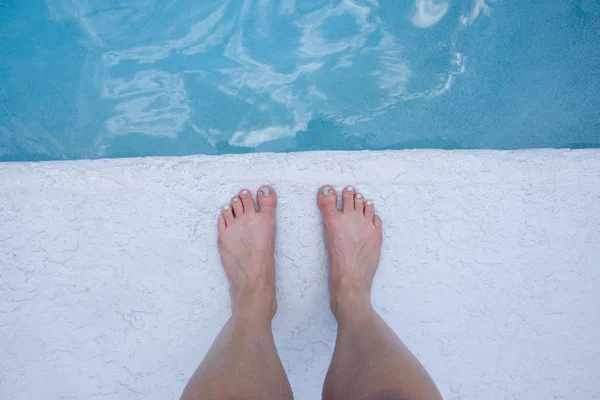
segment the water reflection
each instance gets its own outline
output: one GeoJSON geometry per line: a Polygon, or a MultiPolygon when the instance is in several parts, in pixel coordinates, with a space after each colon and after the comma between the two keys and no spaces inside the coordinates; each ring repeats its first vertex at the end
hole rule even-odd
{"type": "Polygon", "coordinates": [[[75,21],[84,34],[80,40],[88,52],[81,90],[90,102],[100,102],[105,109],[103,127],[94,143],[93,156],[102,156],[113,137],[130,134],[175,137],[186,129],[201,135],[210,143],[228,142],[232,146],[254,147],[270,141],[292,136],[307,129],[312,119],[325,119],[349,128],[375,120],[402,101],[441,96],[451,88],[455,79],[466,71],[466,55],[459,51],[459,42],[471,23],[490,8],[485,0],[467,0],[450,5],[449,0],[416,0],[412,5],[394,1],[358,0],[327,1],[261,0],[174,2],[139,0],[120,1],[92,0],[45,0],[54,19],[75,21]],[[415,30],[433,30],[442,25],[433,37],[414,35],[415,30]],[[227,110],[226,114],[214,110],[227,110]]]}

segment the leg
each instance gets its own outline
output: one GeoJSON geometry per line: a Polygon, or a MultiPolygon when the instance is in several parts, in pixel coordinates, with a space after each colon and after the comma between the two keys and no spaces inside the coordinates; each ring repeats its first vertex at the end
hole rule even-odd
{"type": "Polygon", "coordinates": [[[326,377],[323,393],[325,399],[350,399],[426,400],[441,399],[440,393],[426,371],[393,331],[373,309],[370,302],[371,285],[379,262],[382,240],[382,220],[375,215],[372,202],[366,200],[351,187],[346,187],[342,195],[343,211],[337,211],[337,194],[331,186],[325,186],[318,192],[318,202],[323,218],[325,239],[329,255],[331,308],[338,322],[338,332],[332,361],[326,377]]]}
{"type": "Polygon", "coordinates": [[[276,310],[274,270],[274,250],[276,194],[270,186],[262,186],[256,197],[261,211],[255,211],[252,195],[249,190],[242,190],[239,196],[235,196],[230,204],[224,207],[218,223],[219,247],[221,257],[230,285],[232,308],[232,316],[218,335],[206,356],[188,383],[182,395],[182,400],[195,399],[292,399],[291,388],[275,346],[270,324],[276,310]]]}

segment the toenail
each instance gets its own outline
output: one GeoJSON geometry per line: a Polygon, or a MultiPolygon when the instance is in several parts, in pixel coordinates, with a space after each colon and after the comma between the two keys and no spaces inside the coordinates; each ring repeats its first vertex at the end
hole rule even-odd
{"type": "Polygon", "coordinates": [[[347,189],[348,192],[350,192],[354,191],[354,188],[352,186],[348,186],[347,189]]]}
{"type": "Polygon", "coordinates": [[[322,189],[322,191],[323,195],[327,196],[328,195],[331,193],[331,188],[328,186],[327,186],[322,189]]]}
{"type": "Polygon", "coordinates": [[[366,204],[369,206],[373,205],[373,202],[369,200],[365,202],[367,203],[366,204]]]}
{"type": "Polygon", "coordinates": [[[230,208],[229,205],[225,205],[224,207],[223,205],[223,210],[225,210],[225,211],[229,209],[230,208]]]}
{"type": "Polygon", "coordinates": [[[361,195],[360,193],[356,195],[357,200],[358,199],[362,199],[363,195],[362,197],[362,193],[361,195]]]}
{"type": "Polygon", "coordinates": [[[269,196],[270,194],[270,189],[267,187],[262,187],[260,191],[261,195],[265,196],[269,196]]]}
{"type": "Polygon", "coordinates": [[[234,197],[233,200],[233,202],[237,203],[239,200],[239,198],[238,197],[234,197]]]}
{"type": "Polygon", "coordinates": [[[219,221],[221,219],[222,217],[222,216],[220,213],[218,216],[219,221]]]}
{"type": "Polygon", "coordinates": [[[242,193],[243,195],[247,195],[248,194],[248,190],[243,190],[242,193]]]}

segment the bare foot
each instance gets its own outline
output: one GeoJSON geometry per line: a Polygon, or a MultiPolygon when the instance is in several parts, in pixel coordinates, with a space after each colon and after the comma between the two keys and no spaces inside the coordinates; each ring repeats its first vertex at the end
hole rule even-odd
{"type": "Polygon", "coordinates": [[[346,187],[342,194],[343,210],[339,211],[337,207],[337,193],[329,184],[319,188],[318,197],[318,204],[321,211],[324,225],[324,233],[328,256],[330,272],[329,284],[331,307],[337,319],[348,310],[352,313],[363,307],[370,308],[370,294],[372,282],[379,263],[382,241],[382,221],[374,212],[374,206],[372,202],[367,200],[351,186],[346,187]]]}
{"type": "Polygon", "coordinates": [[[241,190],[239,194],[233,197],[230,203],[222,208],[222,216],[218,223],[218,241],[221,258],[230,286],[233,314],[244,313],[251,313],[253,317],[263,316],[270,319],[275,315],[276,307],[274,268],[275,210],[277,201],[276,194],[272,187],[264,185],[260,188],[257,194],[257,200],[260,210],[256,212],[251,191],[247,189],[241,190]]]}

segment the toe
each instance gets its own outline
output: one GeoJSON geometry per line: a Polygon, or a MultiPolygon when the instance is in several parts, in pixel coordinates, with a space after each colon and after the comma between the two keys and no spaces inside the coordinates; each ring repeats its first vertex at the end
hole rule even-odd
{"type": "Polygon", "coordinates": [[[244,209],[241,200],[238,196],[234,196],[231,201],[231,204],[235,218],[240,218],[244,213],[244,209]]]}
{"type": "Polygon", "coordinates": [[[223,218],[225,222],[227,227],[228,227],[233,224],[234,220],[234,217],[232,207],[228,204],[224,206],[223,205],[222,212],[223,218]]]}
{"type": "Polygon", "coordinates": [[[376,215],[374,215],[373,218],[373,223],[377,228],[381,229],[382,227],[382,221],[380,217],[376,215]]]}
{"type": "Polygon", "coordinates": [[[317,201],[322,214],[337,212],[337,193],[334,188],[330,185],[325,185],[319,188],[317,201]]]}
{"type": "Polygon", "coordinates": [[[220,216],[219,214],[218,223],[218,230],[219,234],[223,233],[224,232],[226,228],[226,224],[224,219],[221,214],[220,216]]]}
{"type": "Polygon", "coordinates": [[[253,214],[255,211],[254,203],[251,191],[247,189],[243,189],[242,191],[241,189],[239,196],[241,199],[245,214],[253,214]]]}
{"type": "Polygon", "coordinates": [[[345,212],[351,212],[355,211],[354,204],[354,200],[355,190],[353,186],[347,186],[344,190],[342,194],[342,198],[343,210],[345,212]]]}
{"type": "Polygon", "coordinates": [[[277,197],[275,192],[272,187],[267,185],[263,185],[258,191],[257,197],[257,201],[259,206],[259,212],[275,213],[275,209],[277,202],[277,197]]]}
{"type": "Polygon", "coordinates": [[[354,198],[354,205],[356,210],[361,211],[359,210],[364,210],[364,198],[362,194],[357,192],[354,198]]]}
{"type": "Polygon", "coordinates": [[[364,204],[364,214],[365,216],[368,220],[372,220],[374,215],[374,205],[372,201],[371,200],[367,200],[364,204]]]}

